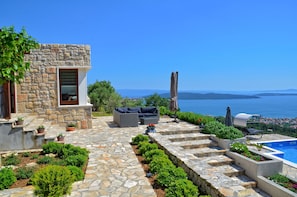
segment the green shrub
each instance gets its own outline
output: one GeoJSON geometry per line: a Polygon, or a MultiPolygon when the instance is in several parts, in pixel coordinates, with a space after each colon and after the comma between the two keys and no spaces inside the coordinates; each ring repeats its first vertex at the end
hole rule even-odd
{"type": "Polygon", "coordinates": [[[168,158],[168,157],[163,150],[158,149],[155,149],[148,151],[144,153],[145,162],[146,160],[148,163],[151,162],[154,157],[164,157],[168,158]]]}
{"type": "Polygon", "coordinates": [[[15,165],[19,164],[20,163],[20,159],[14,154],[10,154],[10,155],[5,158],[4,157],[3,164],[4,166],[15,165]]]}
{"type": "Polygon", "coordinates": [[[139,149],[139,153],[143,155],[144,153],[154,149],[158,149],[158,145],[155,143],[144,142],[139,144],[141,144],[141,145],[139,149]]]}
{"type": "Polygon", "coordinates": [[[197,187],[190,181],[186,179],[180,179],[173,181],[169,186],[169,187],[165,189],[166,194],[164,195],[167,197],[196,197],[199,195],[199,191],[197,187]]]}
{"type": "Polygon", "coordinates": [[[43,153],[47,154],[51,153],[56,154],[60,153],[61,150],[63,146],[64,145],[59,143],[53,142],[49,142],[46,144],[42,145],[43,153]]]}
{"type": "Polygon", "coordinates": [[[37,161],[38,164],[47,164],[51,163],[54,159],[53,158],[48,156],[43,156],[45,157],[40,157],[37,161]]]}
{"type": "Polygon", "coordinates": [[[89,151],[87,149],[76,146],[69,144],[65,144],[67,145],[64,145],[59,153],[58,152],[58,157],[61,158],[66,158],[70,156],[82,155],[86,157],[88,157],[88,155],[89,151]]]}
{"type": "Polygon", "coordinates": [[[231,144],[230,149],[231,151],[236,152],[240,154],[245,153],[249,153],[248,147],[244,144],[239,142],[234,142],[236,143],[231,144]]]}
{"type": "Polygon", "coordinates": [[[183,169],[179,167],[172,166],[168,166],[161,169],[157,176],[157,181],[161,186],[168,187],[170,183],[171,183],[176,180],[181,179],[187,179],[187,175],[183,169]]]}
{"type": "Polygon", "coordinates": [[[274,174],[276,175],[273,175],[267,178],[269,179],[280,185],[285,186],[290,182],[290,179],[283,175],[279,174],[274,174]]]}
{"type": "Polygon", "coordinates": [[[149,137],[146,135],[140,134],[132,138],[132,143],[133,145],[137,145],[141,142],[145,142],[144,141],[148,142],[149,141],[149,137]]]}
{"type": "Polygon", "coordinates": [[[234,140],[232,139],[242,138],[244,136],[242,132],[234,127],[230,126],[225,126],[225,125],[221,128],[220,128],[216,134],[217,137],[223,139],[229,139],[234,140]]]}
{"type": "Polygon", "coordinates": [[[82,155],[70,155],[72,156],[67,156],[69,157],[65,158],[66,165],[69,166],[75,166],[81,168],[82,168],[85,163],[86,163],[88,158],[86,156],[82,155]]]}
{"type": "Polygon", "coordinates": [[[152,161],[149,164],[150,172],[155,173],[159,173],[163,168],[168,167],[175,167],[175,166],[170,159],[169,159],[165,157],[154,157],[152,161]]]}
{"type": "Polygon", "coordinates": [[[180,120],[182,120],[198,125],[203,125],[207,124],[207,123],[215,120],[214,118],[210,116],[206,116],[204,115],[198,114],[191,112],[177,112],[177,115],[180,120]]]}
{"type": "Polygon", "coordinates": [[[240,138],[244,136],[242,132],[236,128],[231,126],[226,126],[220,122],[216,121],[211,121],[206,124],[202,132],[203,133],[208,134],[212,134],[216,135],[216,137],[223,139],[235,139],[240,138]]]}
{"type": "Polygon", "coordinates": [[[73,176],[72,176],[70,171],[67,167],[50,165],[46,167],[41,169],[34,174],[31,179],[32,183],[34,187],[34,194],[41,197],[60,197],[67,194],[70,194],[71,188],[71,186],[73,182],[73,176]]]}
{"type": "Polygon", "coordinates": [[[31,157],[31,159],[38,159],[39,158],[39,154],[33,154],[31,157]]]}
{"type": "Polygon", "coordinates": [[[84,174],[81,168],[79,168],[75,166],[67,166],[67,167],[70,171],[72,176],[74,177],[74,181],[79,181],[84,179],[84,174]]]}
{"type": "Polygon", "coordinates": [[[22,167],[17,169],[15,175],[16,173],[16,177],[19,181],[19,179],[27,179],[31,177],[34,173],[34,171],[35,169],[31,167],[22,167]]]}
{"type": "Polygon", "coordinates": [[[65,166],[67,165],[66,161],[64,160],[59,159],[55,159],[51,161],[50,164],[52,165],[65,166]]]}
{"type": "Polygon", "coordinates": [[[21,155],[24,157],[30,157],[31,153],[29,152],[25,152],[21,155]]]}
{"type": "Polygon", "coordinates": [[[219,122],[215,121],[210,121],[212,122],[208,122],[203,129],[202,133],[209,134],[214,134],[216,135],[221,128],[225,126],[225,125],[219,122]]]}
{"type": "Polygon", "coordinates": [[[7,189],[17,180],[13,171],[11,168],[4,168],[0,170],[0,190],[7,189]]]}

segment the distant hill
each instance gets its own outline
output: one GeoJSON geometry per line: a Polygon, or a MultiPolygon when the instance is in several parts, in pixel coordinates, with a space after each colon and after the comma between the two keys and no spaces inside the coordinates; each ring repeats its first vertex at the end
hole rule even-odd
{"type": "Polygon", "coordinates": [[[256,94],[256,96],[297,96],[297,93],[259,93],[261,94],[256,94]]]}
{"type": "MultiPolygon", "coordinates": [[[[178,95],[178,99],[188,100],[201,99],[252,99],[259,98],[259,96],[251,95],[246,95],[232,94],[228,94],[210,93],[204,93],[206,94],[198,93],[180,92],[178,95]]],[[[165,98],[170,98],[170,94],[168,93],[164,93],[159,95],[162,97],[165,98]]]]}

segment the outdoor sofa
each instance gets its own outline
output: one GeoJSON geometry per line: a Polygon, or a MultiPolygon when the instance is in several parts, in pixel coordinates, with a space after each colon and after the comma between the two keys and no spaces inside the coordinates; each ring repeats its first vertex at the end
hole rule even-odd
{"type": "Polygon", "coordinates": [[[137,127],[141,121],[141,123],[147,123],[148,121],[151,123],[156,123],[159,121],[160,113],[159,115],[159,110],[155,107],[119,107],[114,109],[113,114],[113,121],[120,127],[137,127]]]}

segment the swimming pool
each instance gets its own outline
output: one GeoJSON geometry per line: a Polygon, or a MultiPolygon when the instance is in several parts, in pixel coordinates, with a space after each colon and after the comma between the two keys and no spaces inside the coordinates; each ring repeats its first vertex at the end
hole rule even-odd
{"type": "Polygon", "coordinates": [[[268,147],[268,149],[272,151],[269,155],[275,156],[283,160],[284,160],[284,162],[289,164],[290,165],[297,166],[297,144],[297,140],[283,140],[279,141],[263,142],[261,144],[265,145],[264,146],[268,147]]]}

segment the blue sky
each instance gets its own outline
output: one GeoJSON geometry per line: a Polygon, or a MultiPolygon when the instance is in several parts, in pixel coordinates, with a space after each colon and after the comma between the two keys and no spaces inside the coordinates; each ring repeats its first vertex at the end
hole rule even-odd
{"type": "Polygon", "coordinates": [[[25,26],[28,33],[42,43],[55,43],[86,44],[91,45],[91,62],[92,68],[88,75],[88,84],[104,80],[110,81],[113,87],[117,89],[154,89],[169,90],[171,71],[179,71],[179,90],[268,90],[297,88],[297,11],[297,0],[251,0],[247,1],[229,0],[188,0],[184,1],[168,0],[62,0],[41,1],[37,0],[10,0],[1,2],[0,27],[13,25],[18,30],[25,26]]]}

